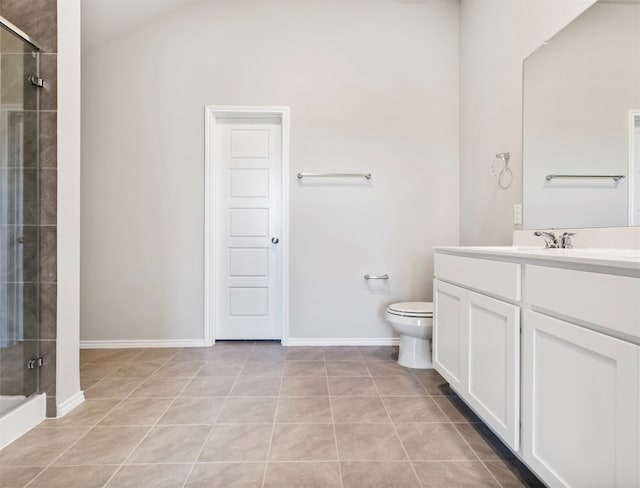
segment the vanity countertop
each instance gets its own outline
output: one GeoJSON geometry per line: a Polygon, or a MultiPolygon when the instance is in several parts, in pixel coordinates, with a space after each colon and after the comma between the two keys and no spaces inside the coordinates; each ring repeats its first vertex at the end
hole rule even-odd
{"type": "Polygon", "coordinates": [[[570,263],[595,266],[602,266],[632,270],[640,270],[640,249],[575,248],[571,249],[546,249],[541,247],[525,246],[438,246],[433,249],[438,252],[469,255],[478,257],[483,256],[501,257],[512,259],[524,259],[534,261],[548,261],[570,263]]]}

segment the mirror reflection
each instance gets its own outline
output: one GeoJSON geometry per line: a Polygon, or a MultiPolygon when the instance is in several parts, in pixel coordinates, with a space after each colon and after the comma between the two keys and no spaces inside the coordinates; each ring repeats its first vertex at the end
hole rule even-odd
{"type": "Polygon", "coordinates": [[[524,61],[523,201],[524,225],[525,229],[640,225],[640,0],[600,0],[524,61]]]}

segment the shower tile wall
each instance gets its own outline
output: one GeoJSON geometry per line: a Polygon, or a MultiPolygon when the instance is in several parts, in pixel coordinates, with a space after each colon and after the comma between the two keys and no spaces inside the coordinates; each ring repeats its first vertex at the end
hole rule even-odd
{"type": "MultiPolygon", "coordinates": [[[[40,170],[38,175],[34,169],[30,177],[40,179],[40,304],[41,354],[45,361],[41,374],[40,390],[47,393],[47,414],[55,417],[55,400],[56,388],[55,379],[57,326],[56,321],[57,287],[57,168],[57,0],[0,0],[0,14],[8,20],[40,42],[44,48],[41,58],[40,76],[45,80],[45,85],[40,91],[40,170]]],[[[25,381],[31,381],[29,375],[24,375],[25,363],[35,354],[35,312],[25,319],[25,345],[2,354],[2,386],[0,390],[9,395],[8,388],[15,388],[16,394],[20,394],[25,381]]],[[[25,138],[35,137],[36,112],[27,110],[34,109],[35,105],[25,106],[25,138]]],[[[35,167],[35,154],[24,154],[25,163],[35,167]]],[[[36,291],[34,285],[25,287],[25,292],[35,297],[36,291]]],[[[35,249],[30,249],[31,253],[35,256],[35,249]]],[[[28,239],[25,233],[25,244],[28,239]]]]}

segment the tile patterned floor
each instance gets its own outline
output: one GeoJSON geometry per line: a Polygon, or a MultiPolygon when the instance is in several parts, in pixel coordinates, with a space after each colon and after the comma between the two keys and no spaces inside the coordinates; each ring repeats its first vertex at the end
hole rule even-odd
{"type": "Polygon", "coordinates": [[[448,388],[445,381],[433,370],[423,371],[401,368],[394,360],[395,348],[383,347],[284,348],[274,343],[218,343],[212,348],[169,349],[81,350],[81,380],[87,401],[64,418],[48,420],[0,452],[0,488],[186,487],[304,488],[504,487],[542,487],[530,472],[511,455],[448,388]]]}

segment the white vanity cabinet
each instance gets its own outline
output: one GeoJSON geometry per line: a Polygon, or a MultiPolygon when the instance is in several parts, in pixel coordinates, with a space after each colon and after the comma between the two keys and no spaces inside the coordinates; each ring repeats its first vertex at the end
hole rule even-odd
{"type": "Polygon", "coordinates": [[[640,279],[604,273],[531,265],[524,268],[524,299],[527,310],[523,316],[522,452],[524,460],[551,487],[640,487],[640,346],[631,342],[640,339],[640,279]]]}
{"type": "Polygon", "coordinates": [[[434,318],[435,322],[433,342],[435,367],[454,389],[512,449],[519,450],[520,341],[520,311],[519,306],[470,290],[477,287],[490,289],[495,295],[515,297],[519,295],[519,265],[493,262],[461,257],[436,255],[436,280],[434,286],[434,318]],[[496,274],[505,276],[512,286],[492,287],[491,282],[496,274]],[[472,268],[482,272],[469,279],[464,270],[472,268]],[[446,283],[442,280],[448,280],[457,284],[446,283]]]}
{"type": "Polygon", "coordinates": [[[640,259],[631,257],[627,268],[619,260],[608,265],[600,258],[577,258],[578,253],[557,254],[534,251],[525,252],[492,250],[487,254],[480,248],[438,248],[435,255],[433,358],[435,368],[459,395],[506,444],[550,487],[581,488],[640,488],[640,259]]]}
{"type": "Polygon", "coordinates": [[[531,311],[526,311],[523,320],[523,370],[522,453],[525,461],[550,487],[574,487],[578,488],[625,487],[632,488],[640,486],[638,475],[639,404],[638,399],[640,347],[564,321],[531,311]]]}

